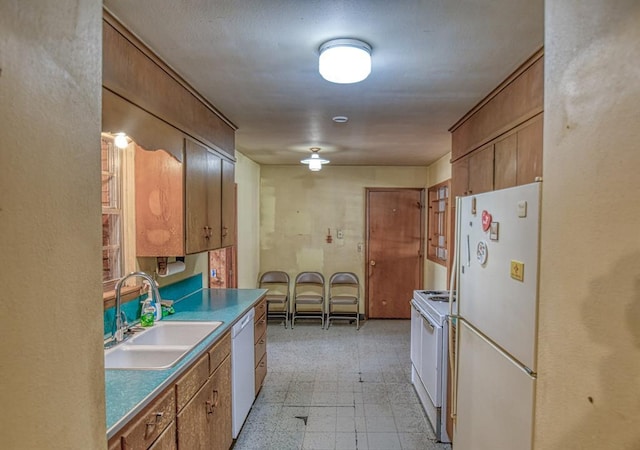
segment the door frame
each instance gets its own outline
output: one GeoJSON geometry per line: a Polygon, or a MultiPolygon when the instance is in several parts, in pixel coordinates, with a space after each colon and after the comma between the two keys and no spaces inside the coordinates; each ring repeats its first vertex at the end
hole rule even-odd
{"type": "Polygon", "coordinates": [[[372,192],[398,191],[418,191],[420,194],[420,239],[419,262],[419,288],[422,289],[424,284],[424,269],[425,265],[424,261],[425,251],[425,231],[426,233],[425,200],[426,188],[422,187],[365,187],[365,236],[364,243],[365,249],[364,272],[364,303],[365,307],[364,311],[365,319],[369,318],[369,263],[370,259],[369,254],[369,233],[370,229],[369,216],[369,194],[372,192]]]}

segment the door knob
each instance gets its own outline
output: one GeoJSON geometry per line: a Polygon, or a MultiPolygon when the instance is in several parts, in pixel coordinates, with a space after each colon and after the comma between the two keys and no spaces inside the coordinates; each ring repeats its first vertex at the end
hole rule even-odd
{"type": "Polygon", "coordinates": [[[376,264],[375,260],[371,260],[370,263],[371,266],[375,266],[376,264]]]}

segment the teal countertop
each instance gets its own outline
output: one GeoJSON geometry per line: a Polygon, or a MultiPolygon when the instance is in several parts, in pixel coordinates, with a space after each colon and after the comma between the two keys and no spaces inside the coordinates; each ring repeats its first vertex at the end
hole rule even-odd
{"type": "Polygon", "coordinates": [[[162,370],[105,370],[105,382],[107,438],[111,438],[115,434],[156,396],[172,383],[201,355],[240,318],[268,292],[264,289],[201,289],[191,294],[174,304],[175,314],[164,318],[162,320],[195,321],[220,321],[225,322],[186,355],[180,362],[170,369],[162,370]]]}

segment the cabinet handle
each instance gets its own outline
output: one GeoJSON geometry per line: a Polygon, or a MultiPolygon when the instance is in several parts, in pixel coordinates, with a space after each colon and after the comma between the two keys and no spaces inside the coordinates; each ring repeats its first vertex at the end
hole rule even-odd
{"type": "Polygon", "coordinates": [[[163,412],[157,412],[156,414],[155,412],[154,420],[146,423],[145,435],[145,439],[149,437],[153,432],[156,426],[157,425],[161,423],[163,418],[163,412]]]}
{"type": "Polygon", "coordinates": [[[219,391],[217,390],[213,390],[213,398],[214,398],[213,402],[213,406],[215,409],[218,405],[219,401],[219,391]]]}
{"type": "Polygon", "coordinates": [[[205,239],[209,239],[210,237],[209,227],[207,226],[203,227],[204,229],[204,235],[205,239]]]}
{"type": "Polygon", "coordinates": [[[262,338],[259,342],[260,345],[264,344],[265,342],[264,338],[263,340],[262,338]]]}
{"type": "Polygon", "coordinates": [[[122,437],[121,443],[122,447],[122,450],[131,450],[134,448],[128,444],[126,437],[122,437]]]}
{"type": "Polygon", "coordinates": [[[259,365],[259,367],[265,367],[266,362],[264,361],[262,361],[259,365]]]}
{"type": "Polygon", "coordinates": [[[227,226],[223,226],[222,236],[225,237],[227,236],[228,232],[228,228],[227,226]]]}
{"type": "Polygon", "coordinates": [[[207,400],[205,403],[207,414],[208,415],[214,414],[212,413],[214,412],[213,409],[214,407],[211,401],[207,400]]]}

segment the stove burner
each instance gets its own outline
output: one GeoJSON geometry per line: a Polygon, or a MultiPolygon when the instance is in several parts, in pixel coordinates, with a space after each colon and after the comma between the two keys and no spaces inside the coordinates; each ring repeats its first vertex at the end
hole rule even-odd
{"type": "Polygon", "coordinates": [[[433,301],[440,302],[449,302],[449,296],[430,296],[428,299],[433,301]]]}
{"type": "Polygon", "coordinates": [[[447,295],[448,293],[447,291],[437,290],[422,290],[424,291],[419,291],[420,293],[428,295],[447,295]]]}

